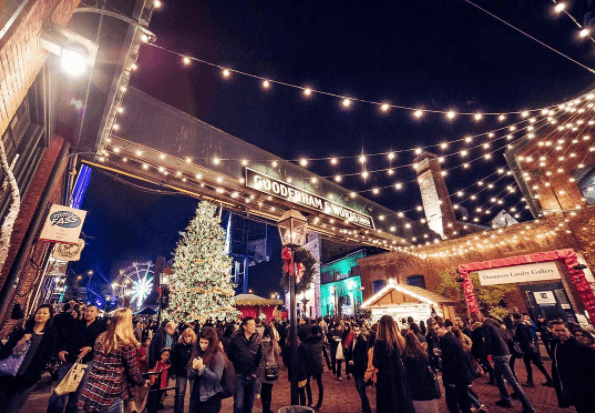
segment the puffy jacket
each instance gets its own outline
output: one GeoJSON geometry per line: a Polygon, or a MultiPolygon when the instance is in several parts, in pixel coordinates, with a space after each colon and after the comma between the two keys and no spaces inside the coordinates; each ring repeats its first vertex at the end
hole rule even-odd
{"type": "Polygon", "coordinates": [[[499,322],[491,318],[487,318],[483,323],[482,328],[484,340],[484,350],[486,354],[490,354],[495,357],[499,356],[510,355],[510,353],[505,332],[501,327],[499,322]]]}
{"type": "Polygon", "coordinates": [[[257,333],[251,334],[249,341],[246,337],[245,333],[243,331],[239,331],[233,339],[229,346],[228,353],[229,359],[233,362],[236,373],[246,375],[259,375],[260,368],[260,364],[263,353],[260,336],[257,333]]]}

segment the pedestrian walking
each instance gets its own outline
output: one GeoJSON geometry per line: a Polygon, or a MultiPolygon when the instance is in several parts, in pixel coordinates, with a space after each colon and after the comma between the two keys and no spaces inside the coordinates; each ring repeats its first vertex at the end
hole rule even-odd
{"type": "Polygon", "coordinates": [[[491,354],[494,361],[494,377],[498,385],[501,399],[496,401],[495,404],[501,407],[512,407],[512,400],[506,388],[505,379],[518,396],[522,404],[524,413],[534,413],[535,410],[519,384],[510,367],[511,354],[508,347],[506,335],[499,322],[490,317],[489,311],[484,308],[480,310],[479,319],[482,323],[482,327],[486,354],[491,354]]]}
{"type": "Polygon", "coordinates": [[[172,369],[176,379],[176,385],[174,407],[174,413],[184,413],[184,402],[187,389],[192,390],[192,383],[188,384],[188,365],[191,360],[192,352],[197,342],[197,337],[192,328],[186,328],[180,336],[173,352],[172,359],[172,369]]]}
{"type": "Polygon", "coordinates": [[[441,396],[439,386],[430,363],[430,359],[428,354],[415,333],[411,332],[405,336],[404,359],[405,369],[410,386],[413,405],[416,413],[438,413],[438,400],[441,396]]]}
{"type": "Polygon", "coordinates": [[[322,332],[319,326],[313,325],[311,328],[310,335],[304,339],[304,343],[307,354],[307,370],[308,376],[306,384],[306,391],[308,402],[308,406],[311,407],[313,402],[311,383],[312,377],[316,380],[318,387],[318,402],[315,408],[320,409],[323,401],[324,389],[322,377],[324,371],[323,350],[324,341],[323,340],[322,332]]]}
{"type": "Polygon", "coordinates": [[[167,321],[167,320],[162,323],[162,327],[154,333],[149,352],[149,368],[152,369],[160,358],[161,351],[166,348],[173,352],[175,345],[175,338],[176,324],[172,321],[167,321]]]}
{"type": "Polygon", "coordinates": [[[543,343],[547,353],[553,360],[553,356],[552,349],[553,345],[557,340],[551,331],[550,327],[548,322],[543,315],[537,315],[537,324],[541,337],[543,343]]]}
{"type": "Polygon", "coordinates": [[[482,324],[481,322],[475,322],[472,326],[472,337],[471,335],[472,343],[472,354],[475,359],[483,369],[484,373],[488,373],[489,377],[489,381],[488,384],[492,385],[496,384],[493,374],[493,369],[488,359],[485,349],[483,333],[482,324]]]}
{"type": "Polygon", "coordinates": [[[531,362],[538,368],[547,380],[541,384],[545,386],[553,387],[553,381],[543,365],[543,363],[533,336],[531,333],[531,327],[526,324],[526,322],[520,314],[516,313],[513,316],[515,339],[523,353],[523,359],[527,374],[527,382],[522,385],[526,387],[534,387],[533,372],[531,362]]]}
{"type": "Polygon", "coordinates": [[[141,373],[147,373],[149,369],[148,366],[148,355],[151,342],[151,338],[145,338],[144,342],[143,342],[141,347],[138,352],[139,356],[139,366],[141,373]]]}
{"type": "Polygon", "coordinates": [[[582,344],[592,349],[595,349],[595,337],[589,332],[581,328],[574,331],[573,336],[582,344]]]}
{"type": "Polygon", "coordinates": [[[450,413],[459,413],[459,408],[464,413],[470,413],[470,403],[468,387],[473,379],[460,341],[452,332],[447,330],[445,322],[436,322],[434,325],[434,330],[440,339],[440,346],[442,361],[442,378],[445,390],[445,397],[447,406],[450,413]]]}
{"type": "Polygon", "coordinates": [[[365,335],[361,331],[361,327],[357,324],[352,325],[352,331],[354,335],[346,353],[346,359],[347,359],[354,377],[355,386],[360,398],[363,413],[371,413],[371,407],[366,392],[366,385],[364,377],[368,364],[368,341],[365,335]]]}
{"type": "Polygon", "coordinates": [[[88,413],[97,412],[119,412],[122,408],[122,402],[132,400],[135,395],[134,385],[141,386],[146,384],[139,369],[137,351],[139,344],[134,335],[132,320],[132,313],[130,309],[124,308],[115,311],[112,317],[108,329],[97,337],[94,346],[92,369],[82,391],[77,408],[88,413]]]}
{"type": "Polygon", "coordinates": [[[206,326],[202,331],[191,355],[188,367],[188,377],[192,384],[192,388],[190,400],[189,413],[218,413],[221,409],[221,400],[223,388],[221,384],[225,367],[226,356],[221,348],[216,331],[213,327],[206,326]]]}
{"type": "MultiPolygon", "coordinates": [[[[93,353],[96,340],[99,335],[105,331],[105,324],[97,318],[99,314],[99,309],[95,304],[90,304],[84,309],[83,320],[73,319],[68,330],[68,337],[65,341],[63,347],[59,349],[58,358],[62,363],[59,374],[58,381],[60,382],[70,370],[73,364],[77,362],[81,362],[87,365],[84,375],[76,391],[75,392],[59,396],[54,393],[50,397],[48,407],[48,413],[78,413],[77,404],[83,389],[92,369],[93,353]]],[[[130,317],[130,329],[132,332],[132,317],[130,317]]],[[[135,344],[138,343],[135,339],[135,344]]]]}
{"type": "Polygon", "coordinates": [[[595,352],[590,348],[577,341],[563,322],[555,320],[551,324],[553,333],[558,340],[553,351],[553,359],[552,374],[560,407],[566,407],[574,405],[578,413],[593,413],[593,396],[595,392],[595,352]]]}
{"type": "Polygon", "coordinates": [[[6,376],[0,377],[0,413],[18,413],[30,395],[36,383],[40,380],[42,371],[54,353],[57,341],[57,332],[52,323],[53,312],[50,305],[44,304],[39,307],[28,320],[23,328],[16,328],[10,335],[6,344],[0,347],[0,360],[4,360],[11,356],[26,354],[15,376],[6,376]]]}
{"type": "Polygon", "coordinates": [[[333,325],[329,329],[329,331],[331,354],[332,371],[336,376],[338,380],[342,380],[341,373],[342,368],[342,364],[344,360],[343,341],[343,337],[341,329],[339,330],[340,326],[333,325]]]}
{"type": "Polygon", "coordinates": [[[234,397],[234,413],[251,413],[252,411],[257,390],[257,378],[259,374],[260,364],[262,356],[262,350],[261,339],[256,330],[256,325],[255,320],[251,317],[247,317],[242,320],[241,329],[236,335],[230,344],[228,352],[229,359],[233,362],[236,374],[236,391],[234,397]]]}
{"type": "Polygon", "coordinates": [[[283,362],[288,369],[288,379],[290,382],[295,368],[297,371],[299,405],[306,406],[306,393],[305,388],[308,376],[307,369],[307,360],[308,356],[307,351],[304,345],[298,337],[298,347],[297,351],[298,355],[298,362],[297,366],[292,366],[291,345],[293,331],[289,330],[286,344],[282,347],[282,358],[283,362]]]}
{"type": "Polygon", "coordinates": [[[272,399],[272,392],[273,386],[278,380],[278,375],[279,369],[278,360],[280,353],[278,342],[277,342],[273,328],[269,325],[267,325],[263,334],[262,341],[263,356],[261,360],[261,366],[259,374],[259,381],[261,384],[261,390],[260,392],[263,409],[263,413],[272,413],[271,407],[272,399]]]}
{"type": "Polygon", "coordinates": [[[377,397],[377,413],[413,413],[414,411],[409,387],[402,359],[402,354],[404,347],[404,340],[398,331],[392,317],[388,315],[385,315],[380,318],[377,337],[374,345],[373,366],[378,369],[376,389],[377,397]]]}
{"type": "Polygon", "coordinates": [[[171,350],[166,347],[160,351],[159,359],[149,371],[151,384],[147,407],[148,413],[154,413],[163,408],[161,401],[164,396],[165,390],[168,386],[169,373],[171,366],[171,350]]]}

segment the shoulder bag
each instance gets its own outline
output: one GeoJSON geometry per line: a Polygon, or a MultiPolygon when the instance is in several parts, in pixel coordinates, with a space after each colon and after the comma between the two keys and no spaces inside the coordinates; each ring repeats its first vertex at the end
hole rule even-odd
{"type": "Polygon", "coordinates": [[[0,361],[0,376],[5,376],[16,377],[17,374],[27,354],[30,347],[30,341],[27,341],[24,346],[15,345],[15,346],[11,354],[5,359],[0,361]]]}

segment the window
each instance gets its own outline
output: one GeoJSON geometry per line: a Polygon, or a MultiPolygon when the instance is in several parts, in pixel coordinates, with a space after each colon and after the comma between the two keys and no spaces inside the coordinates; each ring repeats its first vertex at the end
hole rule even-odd
{"type": "Polygon", "coordinates": [[[425,280],[423,275],[413,275],[408,277],[407,278],[407,284],[409,285],[418,287],[426,289],[425,282],[425,280]]]}
{"type": "Polygon", "coordinates": [[[376,293],[386,286],[387,282],[386,280],[377,280],[372,282],[373,292],[374,293],[376,293]]]}
{"type": "Polygon", "coordinates": [[[578,185],[578,186],[586,200],[589,205],[595,204],[595,164],[592,164],[580,169],[575,172],[574,177],[578,185]]]}
{"type": "Polygon", "coordinates": [[[19,149],[30,123],[28,100],[29,99],[25,98],[15,114],[8,127],[2,136],[2,138],[9,163],[11,162],[19,149]]]}

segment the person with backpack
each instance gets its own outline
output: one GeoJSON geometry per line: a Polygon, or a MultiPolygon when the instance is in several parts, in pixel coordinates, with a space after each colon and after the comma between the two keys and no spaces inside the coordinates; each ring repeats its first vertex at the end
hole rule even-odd
{"type": "Polygon", "coordinates": [[[261,359],[263,355],[262,345],[260,336],[256,332],[256,324],[254,318],[247,317],[242,320],[241,328],[236,335],[229,346],[228,355],[234,366],[236,374],[236,386],[234,398],[234,413],[252,413],[254,403],[257,390],[257,378],[259,374],[261,359]]]}
{"type": "Polygon", "coordinates": [[[222,382],[226,363],[225,355],[221,349],[216,330],[212,327],[204,327],[199,337],[197,344],[194,348],[188,366],[188,379],[193,382],[189,408],[189,413],[218,413],[221,409],[221,402],[224,390],[222,386],[222,382]]]}

